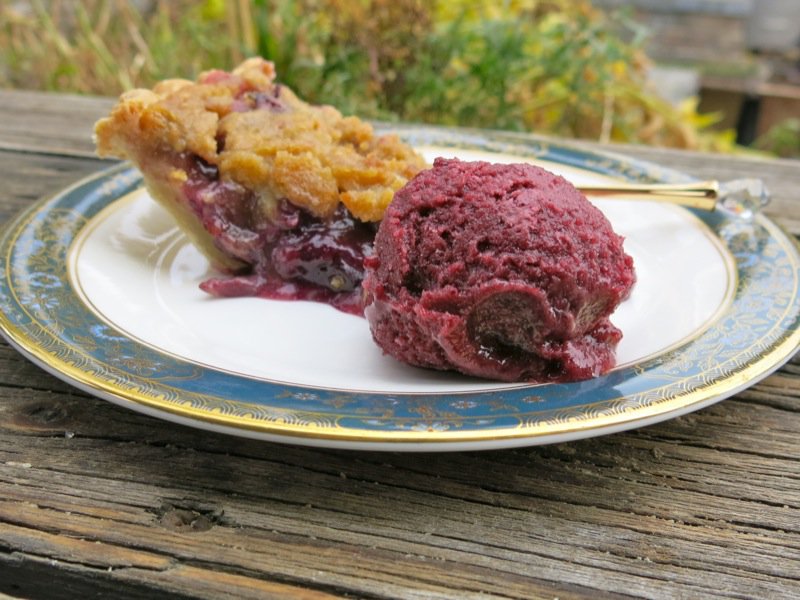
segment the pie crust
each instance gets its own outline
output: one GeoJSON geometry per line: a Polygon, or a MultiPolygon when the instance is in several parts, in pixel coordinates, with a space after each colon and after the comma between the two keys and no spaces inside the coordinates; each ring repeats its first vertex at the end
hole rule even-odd
{"type": "Polygon", "coordinates": [[[269,249],[285,229],[297,226],[297,217],[286,220],[287,208],[318,224],[352,215],[355,223],[379,222],[394,193],[426,165],[423,158],[393,135],[376,136],[371,125],[355,117],[345,117],[333,107],[309,105],[276,80],[273,63],[252,57],[230,72],[211,70],[200,75],[196,82],[178,79],[161,81],[152,90],[138,89],[123,94],[109,116],[96,122],[95,135],[98,155],[128,159],[137,166],[152,197],[164,206],[214,266],[227,272],[246,272],[269,260],[269,249]]]}

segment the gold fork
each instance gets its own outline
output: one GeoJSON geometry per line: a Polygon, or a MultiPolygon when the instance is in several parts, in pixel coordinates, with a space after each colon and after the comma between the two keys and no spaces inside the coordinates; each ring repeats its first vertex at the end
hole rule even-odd
{"type": "Polygon", "coordinates": [[[622,199],[626,198],[664,202],[710,211],[719,210],[742,219],[752,219],[770,200],[770,195],[763,181],[756,179],[739,179],[726,182],[720,182],[715,180],[675,184],[624,183],[607,185],[580,185],[576,187],[588,196],[611,196],[622,199]]]}

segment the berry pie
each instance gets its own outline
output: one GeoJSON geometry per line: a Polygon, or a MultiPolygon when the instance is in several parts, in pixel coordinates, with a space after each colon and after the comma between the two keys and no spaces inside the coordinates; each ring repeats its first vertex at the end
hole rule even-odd
{"type": "Polygon", "coordinates": [[[200,287],[216,296],[254,295],[280,299],[303,299],[327,302],[346,312],[360,313],[364,257],[370,255],[377,225],[395,192],[426,165],[422,157],[393,135],[376,136],[371,126],[355,117],[344,117],[333,107],[308,105],[284,85],[276,83],[273,64],[253,57],[230,72],[214,70],[202,74],[197,81],[165,80],[150,90],[135,89],[123,95],[108,117],[100,120],[95,128],[98,155],[129,159],[141,170],[149,193],[169,211],[193,242],[224,275],[204,282],[200,287]]]}

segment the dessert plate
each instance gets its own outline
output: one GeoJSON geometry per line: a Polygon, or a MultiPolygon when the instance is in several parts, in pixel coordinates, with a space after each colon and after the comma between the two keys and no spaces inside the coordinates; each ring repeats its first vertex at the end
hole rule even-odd
{"type": "MultiPolygon", "coordinates": [[[[638,280],[631,296],[611,318],[625,333],[618,351],[619,366],[604,377],[572,384],[504,384],[408,367],[382,355],[371,339],[366,321],[321,304],[244,298],[214,300],[196,287],[211,272],[207,263],[142,188],[138,172],[121,163],[31,207],[10,224],[0,241],[4,265],[0,288],[0,328],[10,343],[43,368],[91,394],[147,414],[196,427],[267,440],[352,449],[430,451],[487,449],[559,442],[643,426],[692,411],[724,399],[769,374],[790,358],[800,345],[800,258],[796,242],[763,215],[749,223],[669,205],[612,199],[596,202],[623,236],[636,265],[638,280]]],[[[594,153],[530,136],[417,127],[392,128],[427,156],[538,163],[578,183],[601,183],[611,178],[633,181],[679,181],[687,178],[667,169],[611,155],[594,153]]]]}

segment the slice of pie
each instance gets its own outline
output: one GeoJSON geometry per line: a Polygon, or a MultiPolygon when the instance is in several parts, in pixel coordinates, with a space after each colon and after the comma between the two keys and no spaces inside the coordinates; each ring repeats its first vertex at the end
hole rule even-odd
{"type": "Polygon", "coordinates": [[[165,80],[150,90],[135,89],[123,95],[108,117],[97,122],[95,130],[98,155],[129,159],[141,170],[149,193],[169,211],[194,243],[225,276],[205,281],[200,287],[212,294],[222,296],[257,295],[272,298],[322,300],[349,312],[361,312],[362,259],[370,253],[376,226],[394,193],[426,165],[424,159],[393,135],[376,136],[371,126],[355,117],[344,117],[333,107],[308,105],[288,88],[276,82],[273,64],[253,57],[230,72],[215,70],[202,74],[197,81],[165,80]]]}

